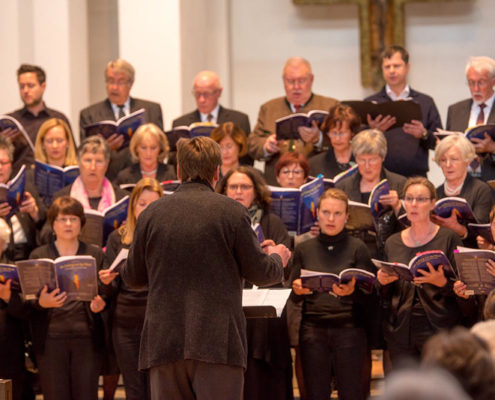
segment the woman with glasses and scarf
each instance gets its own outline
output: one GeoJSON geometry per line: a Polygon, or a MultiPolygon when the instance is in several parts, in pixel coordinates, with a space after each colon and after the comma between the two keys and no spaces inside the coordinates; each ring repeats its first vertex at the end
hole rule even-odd
{"type": "MultiPolygon", "coordinates": [[[[421,272],[422,276],[414,278],[412,282],[388,274],[380,269],[377,273],[377,279],[380,285],[380,293],[386,312],[384,328],[384,334],[394,369],[403,360],[407,358],[419,359],[426,340],[442,329],[449,329],[460,322],[460,313],[453,287],[455,280],[445,275],[445,266],[439,266],[436,270],[430,263],[428,270],[421,272]]],[[[385,261],[408,264],[418,253],[433,250],[441,250],[447,257],[455,271],[454,249],[462,243],[458,235],[450,229],[436,225],[430,218],[436,199],[436,192],[432,183],[423,177],[409,178],[404,187],[404,203],[410,227],[389,237],[385,245],[385,261]]]]}

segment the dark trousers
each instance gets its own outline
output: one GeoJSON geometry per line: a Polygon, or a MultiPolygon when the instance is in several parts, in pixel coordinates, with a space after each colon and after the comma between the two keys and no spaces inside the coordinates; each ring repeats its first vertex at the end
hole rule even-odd
{"type": "Polygon", "coordinates": [[[423,347],[427,340],[435,334],[436,332],[425,315],[419,316],[415,316],[413,313],[410,320],[410,326],[409,339],[407,344],[401,345],[391,341],[387,344],[393,369],[400,368],[401,365],[408,367],[411,360],[416,362],[420,360],[423,347]]]}
{"type": "Polygon", "coordinates": [[[91,338],[52,339],[48,337],[45,342],[45,349],[43,354],[36,354],[39,369],[41,386],[43,394],[45,400],[97,400],[99,366],[99,354],[95,351],[91,338]]]}
{"type": "Polygon", "coordinates": [[[367,398],[362,381],[364,372],[367,347],[366,335],[363,328],[332,328],[308,322],[303,320],[300,332],[300,351],[307,396],[307,400],[329,400],[331,393],[330,381],[333,372],[335,376],[340,400],[363,400],[367,398]]]}
{"type": "Polygon", "coordinates": [[[147,372],[138,371],[138,366],[141,325],[136,330],[117,326],[119,324],[113,324],[113,343],[118,365],[123,377],[126,395],[126,400],[148,400],[151,398],[149,384],[149,376],[147,372]]]}
{"type": "Polygon", "coordinates": [[[243,394],[244,369],[241,367],[210,363],[194,360],[181,360],[179,361],[150,368],[150,374],[151,396],[152,400],[217,400],[221,399],[236,400],[242,400],[243,394]]]}

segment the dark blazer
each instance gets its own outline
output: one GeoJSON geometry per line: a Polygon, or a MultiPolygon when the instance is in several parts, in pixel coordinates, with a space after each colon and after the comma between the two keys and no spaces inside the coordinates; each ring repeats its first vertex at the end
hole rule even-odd
{"type": "MultiPolygon", "coordinates": [[[[442,128],[440,116],[433,99],[427,95],[410,89],[410,97],[420,105],[422,113],[422,122],[425,128],[428,132],[425,139],[417,139],[410,135],[405,133],[400,127],[387,130],[385,134],[387,141],[388,148],[384,166],[389,170],[404,176],[409,177],[416,175],[426,176],[428,169],[428,150],[435,148],[436,140],[433,134],[438,128],[442,128]]],[[[384,103],[393,101],[387,94],[384,86],[381,91],[364,99],[367,101],[374,101],[378,103],[384,103]]]]}
{"type": "MultiPolygon", "coordinates": [[[[115,116],[112,109],[110,101],[108,99],[94,104],[84,109],[80,112],[80,122],[79,120],[81,142],[85,138],[83,127],[105,120],[115,120],[115,116]]],[[[147,122],[156,124],[159,128],[163,130],[163,120],[161,106],[157,103],[145,100],[130,97],[130,113],[134,112],[142,108],[146,110],[145,118],[147,122]]],[[[112,151],[110,163],[107,173],[107,177],[112,180],[116,178],[118,172],[132,164],[129,148],[125,147],[116,151],[112,151]]]]}
{"type": "MultiPolygon", "coordinates": [[[[49,324],[52,312],[52,309],[46,309],[41,307],[37,302],[30,302],[33,309],[30,319],[33,344],[34,349],[36,353],[43,353],[48,331],[49,324]]],[[[84,307],[95,348],[96,349],[103,345],[103,326],[98,314],[95,314],[90,311],[90,302],[84,302],[84,307]]],[[[81,242],[79,242],[79,247],[76,255],[88,255],[93,256],[96,260],[97,271],[107,267],[106,259],[103,252],[99,247],[81,242]]],[[[32,252],[30,258],[35,259],[44,258],[55,259],[60,256],[53,241],[36,249],[32,252]]]]}
{"type": "MultiPolygon", "coordinates": [[[[473,99],[466,99],[449,106],[447,116],[446,130],[448,130],[464,132],[468,127],[473,99]]],[[[480,180],[486,181],[495,179],[495,154],[488,154],[482,159],[480,180]]],[[[486,122],[491,124],[495,123],[495,107],[492,107],[491,111],[486,122]]]]}
{"type": "MultiPolygon", "coordinates": [[[[119,172],[116,179],[114,180],[114,184],[118,186],[119,185],[129,183],[137,183],[142,177],[139,163],[135,163],[130,166],[119,172]]],[[[167,180],[176,180],[177,176],[174,167],[170,165],[159,163],[156,175],[156,179],[160,182],[167,180]]]]}
{"type": "Polygon", "coordinates": [[[148,301],[142,337],[139,365],[140,369],[146,369],[180,360],[189,359],[212,363],[246,367],[247,354],[246,323],[242,308],[243,278],[260,286],[273,284],[282,280],[283,272],[281,258],[277,255],[265,256],[252,229],[247,209],[239,203],[223,195],[215,193],[208,183],[189,182],[181,185],[172,195],[166,196],[150,204],[138,219],[137,224],[126,267],[121,271],[122,279],[133,288],[148,285],[148,301]]]}
{"type": "MultiPolygon", "coordinates": [[[[333,179],[336,175],[345,171],[340,168],[335,156],[332,146],[326,151],[318,154],[310,158],[309,159],[309,175],[317,177],[319,174],[323,174],[324,177],[333,179]]],[[[350,161],[354,161],[354,157],[351,153],[350,161]]]]}
{"type": "MultiPolygon", "coordinates": [[[[378,221],[378,225],[376,236],[372,236],[366,231],[353,231],[352,235],[362,239],[367,245],[370,253],[372,257],[382,259],[385,242],[389,236],[395,232],[399,231],[401,227],[394,212],[391,210],[381,216],[378,221]]],[[[361,176],[358,169],[356,173],[337,182],[336,187],[344,191],[348,196],[351,201],[362,202],[360,187],[361,176]]],[[[381,180],[387,178],[390,190],[395,190],[401,196],[403,187],[407,179],[382,167],[381,180]]]]}
{"type": "MultiPolygon", "coordinates": [[[[248,115],[239,111],[234,110],[225,108],[220,105],[218,114],[217,123],[219,125],[226,122],[232,122],[239,126],[245,133],[247,138],[250,132],[250,124],[248,115]]],[[[188,126],[196,122],[201,122],[200,112],[196,108],[196,110],[175,119],[172,124],[173,128],[180,126],[188,126]]]]}
{"type": "MultiPolygon", "coordinates": [[[[476,178],[472,177],[468,174],[461,189],[460,193],[457,197],[463,198],[467,201],[474,213],[478,223],[490,223],[489,215],[494,202],[493,192],[488,184],[476,178]]],[[[463,240],[464,245],[470,247],[477,247],[475,236],[470,234],[467,238],[463,240]]],[[[445,193],[443,184],[436,188],[437,195],[437,199],[441,199],[448,196],[445,193]]]]}

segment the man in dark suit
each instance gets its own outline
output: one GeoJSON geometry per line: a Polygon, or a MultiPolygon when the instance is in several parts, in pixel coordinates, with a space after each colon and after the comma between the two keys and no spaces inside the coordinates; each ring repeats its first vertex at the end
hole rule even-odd
{"type": "Polygon", "coordinates": [[[250,131],[250,124],[248,115],[238,111],[222,107],[219,103],[219,99],[223,89],[217,74],[211,71],[202,71],[198,73],[194,79],[192,92],[195,98],[197,109],[174,120],[172,125],[173,127],[182,126],[188,126],[196,122],[212,122],[220,125],[225,122],[232,122],[236,124],[248,135],[250,131]]]}
{"type": "MultiPolygon", "coordinates": [[[[465,131],[467,128],[482,124],[495,124],[495,107],[493,107],[495,96],[494,90],[495,82],[495,60],[489,57],[481,56],[483,57],[472,57],[466,65],[466,76],[469,89],[472,97],[448,106],[446,129],[454,131],[465,131]]],[[[468,170],[472,176],[479,177],[485,181],[495,179],[495,143],[488,134],[485,134],[485,139],[480,139],[474,138],[473,141],[476,151],[481,157],[471,164],[468,170]]]]}
{"type": "Polygon", "coordinates": [[[268,285],[280,282],[291,252],[283,245],[269,246],[262,250],[250,225],[250,218],[246,207],[226,196],[215,193],[213,189],[219,178],[221,157],[220,146],[208,137],[196,137],[192,139],[183,139],[178,142],[178,176],[182,183],[175,193],[153,203],[139,216],[126,267],[121,274],[124,281],[132,287],[148,286],[148,300],[141,342],[139,364],[140,369],[150,369],[151,399],[241,399],[243,392],[243,376],[247,361],[247,348],[245,319],[242,309],[242,290],[245,279],[258,285],[268,285]]]}
{"type": "MultiPolygon", "coordinates": [[[[130,93],[135,77],[135,71],[132,65],[124,59],[116,59],[108,63],[105,72],[107,99],[92,105],[84,109],[80,113],[80,137],[81,141],[85,139],[84,127],[105,120],[117,120],[138,110],[144,108],[146,111],[145,117],[147,122],[153,123],[163,130],[163,123],[162,112],[160,104],[145,100],[130,97],[130,93]]],[[[132,161],[129,152],[128,147],[122,147],[124,140],[122,136],[114,134],[107,141],[112,151],[112,155],[110,165],[107,173],[108,179],[114,179],[119,171],[131,165],[132,161]]]]}
{"type": "Polygon", "coordinates": [[[442,127],[439,113],[433,99],[427,95],[414,90],[407,84],[407,77],[410,68],[408,51],[400,46],[391,46],[382,53],[382,73],[386,84],[381,91],[364,100],[384,103],[392,101],[411,100],[419,104],[422,112],[422,120],[413,120],[409,123],[405,123],[402,127],[393,127],[397,120],[392,116],[377,116],[374,120],[368,117],[368,123],[371,128],[379,129],[385,134],[388,148],[384,166],[391,171],[407,177],[418,175],[426,176],[428,169],[428,149],[434,149],[436,140],[433,134],[437,129],[442,127]]]}

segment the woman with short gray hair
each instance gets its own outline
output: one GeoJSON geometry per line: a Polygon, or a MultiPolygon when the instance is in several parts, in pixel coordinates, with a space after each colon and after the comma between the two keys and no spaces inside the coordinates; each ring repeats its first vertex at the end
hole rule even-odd
{"type": "MultiPolygon", "coordinates": [[[[437,199],[441,199],[447,197],[459,197],[463,198],[467,201],[479,223],[489,223],[489,214],[493,204],[493,194],[488,184],[476,178],[473,178],[468,172],[469,167],[475,156],[475,149],[472,143],[468,139],[461,135],[449,136],[439,142],[436,146],[434,160],[441,168],[446,181],[436,189],[437,193],[437,199]]],[[[452,213],[449,217],[444,218],[437,216],[432,217],[435,223],[453,230],[463,239],[464,245],[471,247],[476,247],[475,237],[469,234],[467,227],[459,222],[454,209],[452,213]]]]}
{"type": "Polygon", "coordinates": [[[390,209],[380,218],[379,227],[376,237],[363,230],[354,231],[354,235],[364,240],[374,258],[378,258],[382,255],[383,245],[388,236],[398,230],[397,216],[401,208],[399,197],[406,179],[402,176],[389,171],[382,166],[387,153],[387,142],[382,132],[376,129],[368,129],[360,132],[352,139],[351,150],[358,166],[357,172],[337,183],[336,187],[342,189],[349,197],[353,201],[367,204],[373,188],[383,179],[387,179],[390,190],[389,194],[381,196],[380,203],[390,209]]]}

